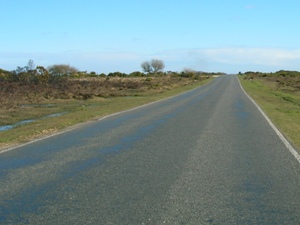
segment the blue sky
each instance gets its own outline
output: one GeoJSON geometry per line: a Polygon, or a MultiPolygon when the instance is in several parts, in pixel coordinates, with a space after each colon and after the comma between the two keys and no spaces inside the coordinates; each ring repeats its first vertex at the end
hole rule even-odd
{"type": "Polygon", "coordinates": [[[12,70],[19,66],[25,66],[30,58],[35,64],[47,67],[54,64],[68,64],[82,70],[107,73],[118,71],[128,73],[141,70],[140,63],[154,58],[163,60],[166,66],[164,70],[181,71],[185,68],[202,71],[234,73],[250,71],[273,72],[283,69],[290,70],[300,70],[300,31],[299,27],[300,17],[299,11],[300,5],[300,0],[193,0],[57,0],[0,0],[1,9],[0,18],[0,69],[12,70]]]}

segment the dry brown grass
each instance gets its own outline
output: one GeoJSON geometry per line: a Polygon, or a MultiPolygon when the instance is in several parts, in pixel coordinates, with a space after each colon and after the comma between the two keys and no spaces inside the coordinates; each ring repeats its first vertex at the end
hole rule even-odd
{"type": "Polygon", "coordinates": [[[43,102],[47,100],[68,99],[73,99],[84,100],[91,99],[95,97],[102,97],[106,98],[108,97],[131,96],[139,96],[146,92],[152,91],[153,93],[168,90],[172,88],[186,85],[194,82],[194,79],[169,76],[162,76],[158,77],[148,77],[140,78],[136,77],[128,78],[113,78],[107,77],[75,79],[70,78],[62,79],[52,83],[46,84],[23,83],[15,82],[10,82],[0,81],[0,103],[1,101],[0,109],[4,109],[8,110],[26,104],[30,104],[43,102]]]}
{"type": "Polygon", "coordinates": [[[287,78],[285,79],[286,85],[283,86],[278,84],[278,79],[275,77],[255,77],[252,81],[240,79],[242,84],[245,89],[251,96],[260,106],[272,121],[277,127],[298,149],[300,152],[300,91],[297,87],[297,83],[291,85],[287,85],[295,78],[297,82],[297,77],[287,78]]]}
{"type": "Polygon", "coordinates": [[[123,78],[96,78],[70,79],[59,84],[40,86],[42,85],[10,83],[0,83],[0,126],[12,124],[25,120],[31,119],[35,119],[35,122],[17,127],[11,130],[0,132],[0,149],[12,144],[28,141],[42,136],[46,136],[73,125],[141,105],[171,96],[198,86],[208,82],[212,79],[198,79],[167,76],[163,77],[123,78]],[[41,119],[49,114],[68,112],[65,114],[56,118],[41,119]]]}

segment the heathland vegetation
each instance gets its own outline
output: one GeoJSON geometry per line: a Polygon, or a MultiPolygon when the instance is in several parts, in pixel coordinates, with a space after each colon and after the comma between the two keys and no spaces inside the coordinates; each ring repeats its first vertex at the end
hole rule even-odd
{"type": "Polygon", "coordinates": [[[240,80],[245,89],[251,96],[262,108],[273,122],[288,139],[292,141],[295,146],[300,150],[300,72],[296,71],[288,71],[283,70],[273,73],[248,72],[244,73],[239,73],[240,80]]]}
{"type": "Polygon", "coordinates": [[[119,72],[115,72],[107,74],[98,74],[94,72],[79,71],[74,67],[62,64],[49,66],[47,69],[42,66],[35,67],[33,61],[29,59],[28,66],[20,67],[13,71],[7,71],[0,69],[0,94],[1,108],[9,109],[17,107],[24,104],[37,103],[47,100],[71,99],[82,100],[86,100],[99,97],[106,98],[110,97],[141,96],[145,94],[163,92],[170,89],[182,86],[200,81],[214,74],[197,72],[190,70],[185,70],[181,72],[163,72],[164,65],[161,60],[152,60],[147,71],[144,67],[145,62],[141,65],[145,73],[137,71],[127,74],[119,72]]]}
{"type": "Polygon", "coordinates": [[[150,61],[148,70],[144,69],[145,62],[140,65],[144,72],[137,71],[127,74],[119,72],[113,72],[108,74],[84,71],[80,71],[72,66],[63,64],[53,65],[46,68],[42,66],[35,66],[33,61],[30,59],[26,66],[22,67],[18,67],[13,71],[0,70],[0,148],[11,143],[29,140],[44,135],[48,135],[69,126],[82,122],[103,116],[173,95],[200,85],[209,81],[211,76],[219,73],[210,73],[198,72],[188,69],[178,72],[167,71],[163,73],[164,63],[160,60],[154,60],[150,61]],[[22,124],[22,126],[11,126],[15,124],[22,124]],[[53,116],[57,116],[54,120],[53,116]],[[29,120],[30,124],[26,124],[29,120]]]}
{"type": "MultiPolygon", "coordinates": [[[[98,74],[94,72],[80,71],[75,67],[63,64],[52,65],[46,68],[42,66],[35,66],[33,61],[29,60],[26,66],[18,67],[12,71],[0,70],[0,149],[16,143],[27,141],[45,135],[49,135],[72,125],[94,119],[123,110],[171,96],[209,82],[211,75],[219,75],[224,73],[207,73],[194,71],[190,69],[185,69],[180,72],[169,71],[163,72],[165,66],[163,61],[155,59],[154,60],[142,62],[141,67],[143,72],[137,71],[128,74],[117,72],[98,74]],[[22,126],[13,126],[17,124],[22,126]]],[[[274,73],[251,72],[239,73],[240,81],[245,89],[262,108],[281,131],[300,149],[300,72],[282,70],[274,73]]]]}

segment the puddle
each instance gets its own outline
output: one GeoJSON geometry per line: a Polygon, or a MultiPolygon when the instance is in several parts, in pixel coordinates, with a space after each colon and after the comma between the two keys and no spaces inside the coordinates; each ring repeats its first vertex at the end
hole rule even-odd
{"type": "Polygon", "coordinates": [[[22,125],[34,122],[35,121],[44,119],[49,118],[60,116],[65,114],[68,112],[61,112],[63,113],[58,113],[52,114],[36,119],[32,119],[21,121],[15,124],[9,125],[0,126],[0,132],[9,130],[22,125]]]}
{"type": "Polygon", "coordinates": [[[36,120],[25,120],[20,122],[19,122],[15,124],[11,125],[0,126],[0,131],[4,131],[12,129],[18,126],[24,125],[25,124],[30,123],[36,120]]]}
{"type": "Polygon", "coordinates": [[[60,116],[65,114],[68,112],[63,112],[61,113],[57,113],[48,115],[41,118],[42,119],[50,118],[60,116]]]}

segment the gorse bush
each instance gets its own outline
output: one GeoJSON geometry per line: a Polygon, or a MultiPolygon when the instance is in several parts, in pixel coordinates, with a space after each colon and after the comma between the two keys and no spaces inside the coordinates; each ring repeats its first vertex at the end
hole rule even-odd
{"type": "Polygon", "coordinates": [[[300,91],[300,72],[296,71],[293,71],[281,70],[274,73],[270,73],[252,72],[250,71],[243,74],[240,73],[240,75],[243,75],[245,80],[255,79],[259,78],[264,79],[278,83],[277,84],[277,88],[283,89],[287,89],[296,91],[300,91]]]}
{"type": "Polygon", "coordinates": [[[142,95],[145,91],[153,90],[153,93],[165,91],[175,87],[183,86],[207,78],[208,73],[200,73],[195,71],[173,72],[172,71],[164,72],[160,71],[163,67],[158,60],[152,60],[151,65],[154,69],[155,73],[145,73],[136,71],[129,74],[118,72],[112,72],[108,74],[98,74],[95,72],[78,71],[75,67],[63,64],[55,65],[46,68],[42,66],[35,66],[33,61],[29,60],[27,65],[23,67],[19,67],[12,71],[7,71],[0,68],[0,95],[1,107],[11,108],[15,107],[19,104],[40,102],[45,100],[62,99],[74,99],[85,100],[97,97],[104,97],[131,96],[142,95]]]}

